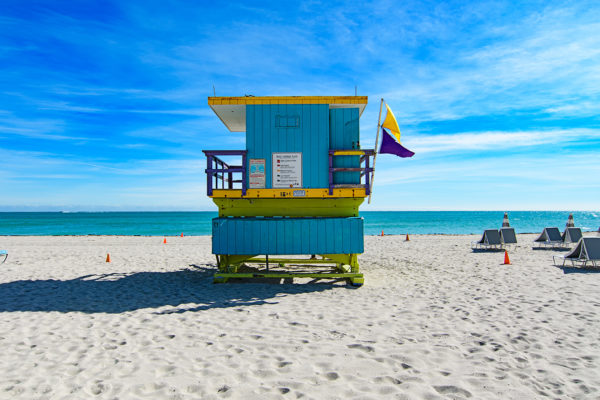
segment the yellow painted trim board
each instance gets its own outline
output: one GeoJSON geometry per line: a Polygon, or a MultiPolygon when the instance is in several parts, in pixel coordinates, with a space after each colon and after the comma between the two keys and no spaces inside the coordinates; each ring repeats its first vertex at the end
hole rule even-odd
{"type": "Polygon", "coordinates": [[[208,105],[234,105],[257,104],[368,104],[368,96],[275,96],[253,97],[208,97],[208,105]]]}
{"type": "Polygon", "coordinates": [[[323,198],[252,198],[225,198],[213,197],[213,202],[219,207],[219,216],[224,217],[232,216],[243,217],[259,216],[316,217],[359,217],[359,207],[364,201],[365,197],[343,197],[335,198],[331,197],[323,198]]]}
{"type": "Polygon", "coordinates": [[[364,151],[358,150],[338,150],[333,153],[335,156],[348,155],[364,155],[365,153],[364,151]]]}
{"type": "Polygon", "coordinates": [[[243,197],[241,189],[213,189],[213,195],[208,197],[221,198],[327,198],[346,197],[350,198],[355,197],[366,197],[365,190],[364,188],[337,188],[333,189],[333,195],[329,195],[329,190],[324,188],[322,189],[295,189],[248,189],[243,197]],[[294,192],[304,192],[304,196],[294,196],[294,192]]]}

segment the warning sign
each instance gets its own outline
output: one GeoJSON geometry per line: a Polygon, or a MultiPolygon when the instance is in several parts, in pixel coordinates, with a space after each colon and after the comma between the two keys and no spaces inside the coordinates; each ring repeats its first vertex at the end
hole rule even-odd
{"type": "Polygon", "coordinates": [[[302,187],[302,153],[298,152],[285,152],[281,153],[272,153],[272,188],[297,188],[302,187]]]}
{"type": "Polygon", "coordinates": [[[265,159],[249,159],[249,166],[250,170],[249,175],[249,188],[265,188],[265,159]]]}

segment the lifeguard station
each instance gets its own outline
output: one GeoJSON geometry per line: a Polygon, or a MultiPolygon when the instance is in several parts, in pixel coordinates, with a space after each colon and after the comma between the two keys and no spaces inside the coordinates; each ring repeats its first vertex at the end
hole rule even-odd
{"type": "Polygon", "coordinates": [[[246,132],[246,148],[242,150],[204,150],[207,160],[207,193],[219,208],[219,217],[212,220],[212,251],[216,256],[219,271],[215,275],[214,282],[225,282],[231,278],[292,278],[296,277],[346,279],[358,287],[365,282],[356,257],[364,251],[363,220],[359,215],[359,206],[369,194],[372,150],[361,149],[359,119],[368,101],[367,96],[296,96],[260,97],[246,96],[242,97],[208,97],[208,104],[231,132],[246,132]]]}

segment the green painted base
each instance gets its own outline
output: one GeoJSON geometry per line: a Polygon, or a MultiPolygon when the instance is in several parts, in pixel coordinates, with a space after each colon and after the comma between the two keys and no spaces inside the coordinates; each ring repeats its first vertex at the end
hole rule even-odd
{"type": "Polygon", "coordinates": [[[337,279],[347,279],[354,286],[363,286],[365,277],[360,273],[356,254],[327,254],[320,255],[321,259],[314,258],[308,259],[276,258],[258,258],[253,255],[216,255],[219,271],[214,276],[213,283],[225,283],[231,278],[277,278],[281,279],[290,278],[337,279]],[[260,270],[255,267],[250,267],[246,264],[265,264],[265,269],[260,270]],[[278,269],[285,268],[288,270],[269,270],[269,265],[278,269]],[[332,266],[330,270],[322,270],[326,265],[332,266]],[[320,266],[321,270],[314,270],[320,266]]]}
{"type": "Polygon", "coordinates": [[[213,279],[213,283],[226,283],[231,278],[295,278],[329,279],[348,279],[353,286],[361,287],[364,283],[364,278],[362,273],[293,273],[265,272],[263,273],[216,273],[213,279]]]}

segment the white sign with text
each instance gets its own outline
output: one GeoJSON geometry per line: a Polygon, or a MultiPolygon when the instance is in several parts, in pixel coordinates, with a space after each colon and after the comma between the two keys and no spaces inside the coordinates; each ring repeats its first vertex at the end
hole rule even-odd
{"type": "Polygon", "coordinates": [[[279,153],[272,153],[272,188],[298,188],[302,187],[302,152],[281,152],[279,153]]]}

